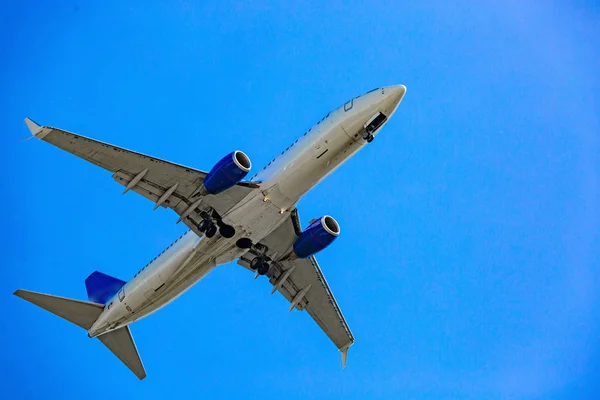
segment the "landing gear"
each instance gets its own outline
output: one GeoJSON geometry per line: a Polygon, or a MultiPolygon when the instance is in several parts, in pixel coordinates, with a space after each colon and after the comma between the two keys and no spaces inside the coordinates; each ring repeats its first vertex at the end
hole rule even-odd
{"type": "Polygon", "coordinates": [[[199,223],[198,228],[198,230],[206,235],[207,238],[213,238],[217,231],[217,228],[213,222],[209,219],[204,219],[199,223]]]}
{"type": "Polygon", "coordinates": [[[370,131],[366,130],[365,130],[362,136],[364,140],[365,140],[369,143],[371,143],[373,141],[374,137],[370,131]]]}
{"type": "Polygon", "coordinates": [[[257,270],[260,275],[265,275],[268,273],[270,266],[262,257],[255,257],[250,263],[250,268],[253,270],[257,270]]]}
{"type": "Polygon", "coordinates": [[[198,226],[198,230],[203,233],[209,238],[213,238],[217,231],[218,231],[222,237],[227,238],[232,238],[235,234],[235,228],[222,222],[221,218],[216,218],[207,213],[201,213],[202,219],[198,226]]]}
{"type": "Polygon", "coordinates": [[[198,230],[203,233],[207,231],[213,224],[212,223],[209,219],[204,219],[199,223],[198,228],[198,230]]]}
{"type": "Polygon", "coordinates": [[[259,269],[258,268],[263,261],[264,260],[260,257],[256,257],[250,261],[250,268],[253,270],[259,269]]]}
{"type": "Polygon", "coordinates": [[[207,229],[205,234],[207,238],[212,238],[217,232],[217,227],[213,224],[207,229]]]}
{"type": "Polygon", "coordinates": [[[258,268],[258,273],[261,275],[266,275],[268,272],[270,267],[268,263],[264,262],[263,263],[262,262],[258,268]]]}

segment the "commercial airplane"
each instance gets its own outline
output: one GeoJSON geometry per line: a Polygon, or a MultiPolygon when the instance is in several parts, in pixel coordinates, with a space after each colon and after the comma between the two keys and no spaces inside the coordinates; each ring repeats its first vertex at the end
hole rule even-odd
{"type": "Polygon", "coordinates": [[[154,210],[159,207],[172,208],[179,216],[178,223],[183,222],[190,229],[126,282],[95,270],[85,281],[89,302],[18,289],[14,294],[85,329],[90,338],[99,338],[140,380],[147,376],[129,329],[130,324],[147,316],[174,300],[219,265],[234,261],[255,273],[255,277],[266,276],[273,286],[271,294],[278,291],[291,303],[289,309],[307,310],[309,314],[341,352],[344,367],[348,349],[354,342],[354,338],[314,255],[331,244],[341,232],[336,220],[328,214],[314,220],[303,230],[295,206],[302,196],[374,138],[396,110],[406,91],[406,86],[398,85],[374,89],[349,101],[328,114],[249,180],[244,180],[251,168],[251,160],[239,149],[223,157],[208,173],[138,153],[55,128],[39,125],[26,117],[26,123],[33,136],[49,143],[112,172],[112,177],[126,188],[123,193],[133,191],[154,202],[154,210]]]}

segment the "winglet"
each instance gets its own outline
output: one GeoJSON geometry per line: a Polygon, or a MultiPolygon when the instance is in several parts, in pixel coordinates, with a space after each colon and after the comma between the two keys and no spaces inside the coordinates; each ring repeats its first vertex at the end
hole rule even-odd
{"type": "Polygon", "coordinates": [[[349,349],[349,346],[343,347],[345,348],[340,349],[342,356],[342,369],[344,369],[346,365],[348,349],[349,349]]]}
{"type": "Polygon", "coordinates": [[[42,129],[42,127],[38,124],[29,118],[25,118],[25,122],[32,135],[37,136],[37,135],[42,129]]]}

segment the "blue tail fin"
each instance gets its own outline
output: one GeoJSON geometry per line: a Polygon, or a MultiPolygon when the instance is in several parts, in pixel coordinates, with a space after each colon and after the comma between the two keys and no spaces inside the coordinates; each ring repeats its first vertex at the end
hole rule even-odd
{"type": "Polygon", "coordinates": [[[85,281],[86,288],[89,300],[96,303],[105,304],[124,286],[126,282],[102,273],[98,271],[94,271],[85,281]]]}

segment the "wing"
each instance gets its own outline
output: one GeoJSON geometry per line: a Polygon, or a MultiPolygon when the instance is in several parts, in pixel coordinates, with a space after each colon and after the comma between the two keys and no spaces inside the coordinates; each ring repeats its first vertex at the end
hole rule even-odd
{"type": "MultiPolygon", "coordinates": [[[[124,193],[131,190],[147,198],[155,203],[155,209],[160,206],[174,209],[184,223],[198,234],[197,227],[201,219],[198,208],[200,197],[194,197],[196,191],[200,188],[207,173],[202,171],[180,165],[135,152],[52,127],[40,126],[26,117],[25,122],[34,136],[111,172],[114,179],[125,187],[124,193]]],[[[210,206],[222,216],[228,211],[251,191],[259,186],[248,182],[242,182],[218,195],[209,195],[202,197],[202,206],[210,206]]]]}
{"type": "MultiPolygon", "coordinates": [[[[311,257],[304,259],[288,260],[272,262],[267,276],[273,287],[272,293],[279,291],[291,304],[289,311],[295,308],[299,310],[306,310],[313,319],[327,335],[342,353],[342,363],[345,367],[347,350],[354,343],[354,338],[315,257],[311,257]]],[[[286,221],[259,243],[269,248],[267,252],[273,259],[277,259],[277,255],[285,255],[290,251],[296,239],[302,232],[297,211],[294,210],[286,221]]],[[[238,260],[239,264],[249,269],[250,260],[256,255],[250,252],[238,260]]]]}

